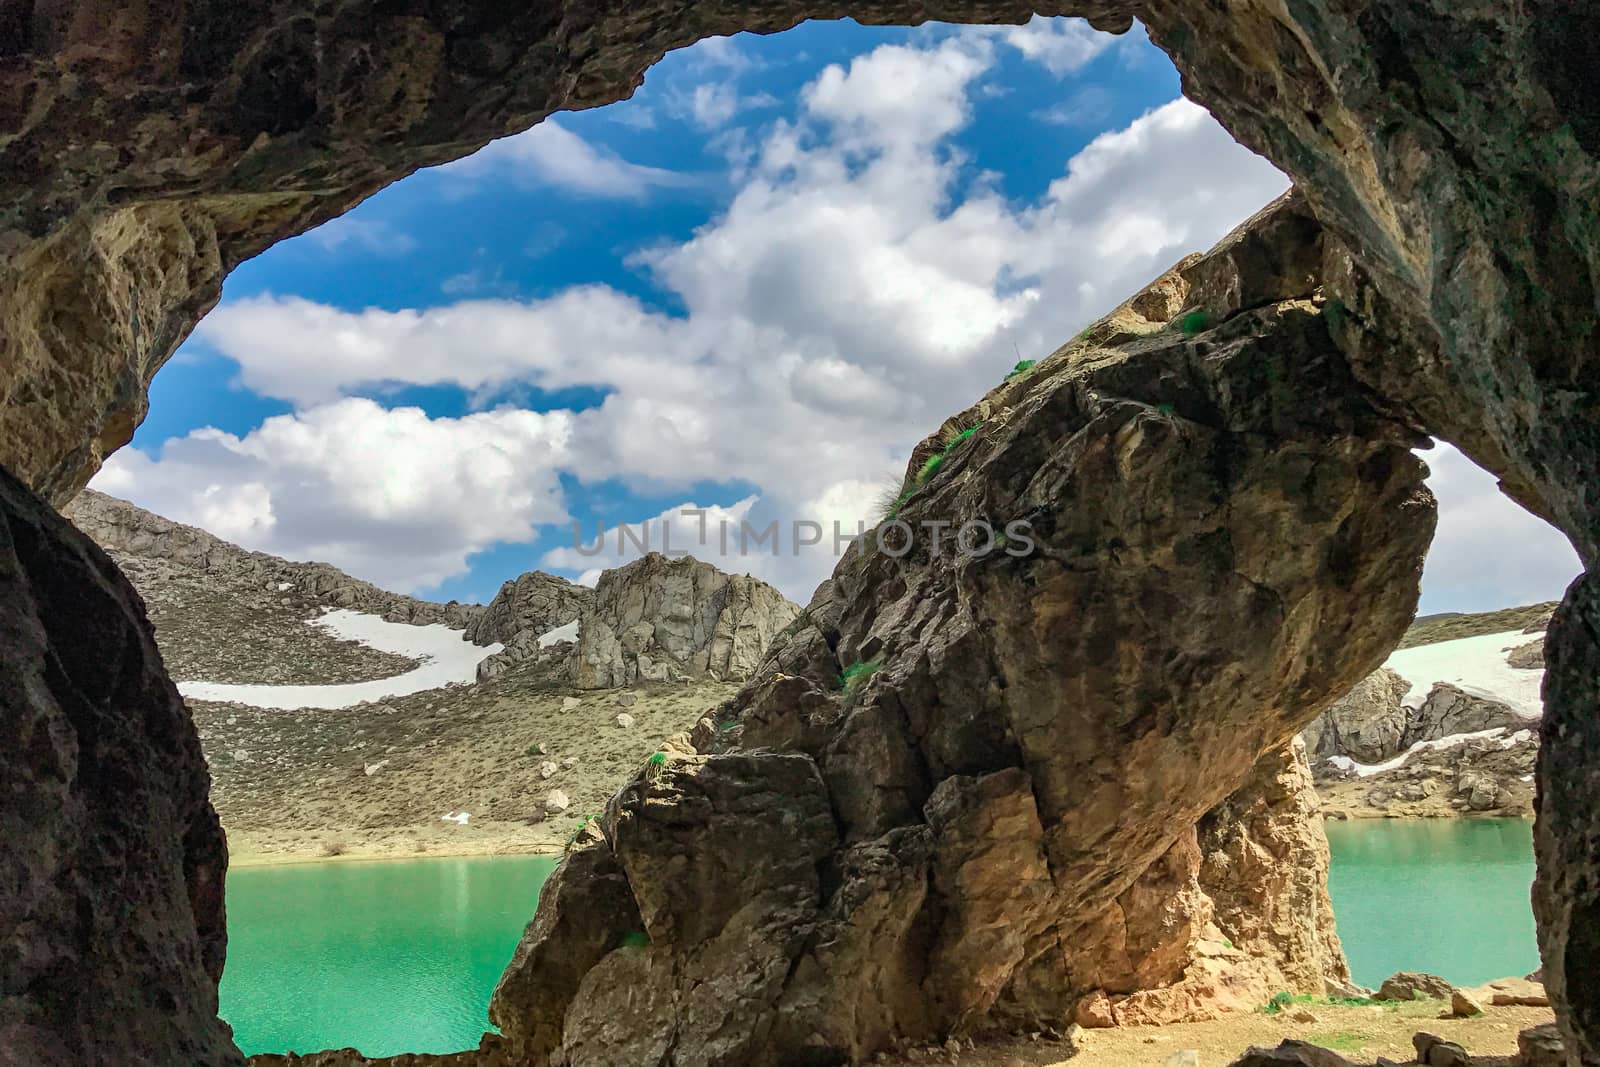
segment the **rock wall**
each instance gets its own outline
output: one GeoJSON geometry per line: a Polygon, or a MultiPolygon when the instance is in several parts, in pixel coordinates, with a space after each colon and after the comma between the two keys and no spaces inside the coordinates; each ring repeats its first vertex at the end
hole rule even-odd
{"type": "Polygon", "coordinates": [[[164,518],[124,501],[85,489],[63,510],[63,514],[100,546],[115,556],[170,561],[194,571],[212,572],[272,589],[285,582],[331,607],[348,608],[374,614],[393,622],[446,625],[457,628],[468,627],[484,608],[451,601],[442,605],[390,592],[350,576],[328,564],[296,562],[240,548],[205,531],[164,518]]]}
{"type": "MultiPolygon", "coordinates": [[[[491,1011],[516,1054],[573,1067],[623,1062],[780,1064],[862,1059],[901,1040],[927,1041],[993,1028],[1065,1026],[1076,1002],[1113,982],[1169,989],[1147,1000],[1149,1013],[1217,1009],[1228,960],[1206,961],[1201,820],[1249,781],[1260,760],[1378,664],[1410,622],[1434,513],[1410,430],[1371,407],[1351,381],[1315,294],[1321,235],[1294,196],[1273,205],[1210,253],[1187,261],[1024,377],[1005,383],[914,451],[911,472],[954,431],[976,427],[900,510],[901,520],[1032,524],[1001,549],[899,544],[891,523],[849,550],[793,631],[734,700],[696,730],[691,749],[646,767],[612,802],[600,823],[606,840],[576,853],[555,875],[491,1011]],[[561,982],[539,982],[523,972],[544,958],[574,961],[561,982]],[[1182,311],[1213,308],[1202,330],[1176,328],[1182,311]],[[591,901],[584,883],[619,887],[591,901]]],[[[1234,904],[1263,872],[1228,871],[1225,856],[1316,855],[1315,838],[1284,829],[1305,819],[1281,761],[1255,795],[1214,818],[1207,835],[1214,889],[1248,939],[1282,941],[1276,958],[1233,957],[1243,971],[1272,965],[1298,986],[1344,975],[1315,884],[1271,886],[1284,902],[1249,929],[1234,904]]]]}
{"type": "Polygon", "coordinates": [[[1314,759],[1343,755],[1365,764],[1378,763],[1404,750],[1403,740],[1410,720],[1410,710],[1401,702],[1412,686],[1389,668],[1379,668],[1360,682],[1301,732],[1309,754],[1314,759]]]}
{"type": "Polygon", "coordinates": [[[548,632],[578,620],[594,604],[594,591],[556,576],[534,570],[504,584],[481,614],[469,623],[465,635],[479,646],[500,643],[506,647],[479,663],[477,674],[480,682],[535,660],[558,670],[565,664],[566,655],[557,649],[551,649],[541,638],[548,632]]]}
{"type": "Polygon", "coordinates": [[[647,681],[664,682],[703,678],[738,680],[749,677],[774,639],[796,618],[800,610],[772,587],[747,575],[731,575],[689,556],[670,559],[656,552],[601,574],[590,609],[581,618],[577,646],[570,665],[574,683],[581,689],[613,688],[647,681]]]}
{"type": "Polygon", "coordinates": [[[0,469],[0,814],[0,1063],[12,1067],[120,1067],[131,1062],[219,1067],[243,1062],[215,1011],[227,944],[224,920],[225,837],[207,797],[209,778],[191,717],[164,670],[138,597],[105,554],[7,473],[0,469]]]}

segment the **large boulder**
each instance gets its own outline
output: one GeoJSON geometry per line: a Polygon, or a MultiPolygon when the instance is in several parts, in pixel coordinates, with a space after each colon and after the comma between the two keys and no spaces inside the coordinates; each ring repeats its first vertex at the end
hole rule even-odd
{"type": "Polygon", "coordinates": [[[209,778],[192,719],[164,670],[139,598],[104,553],[6,472],[0,469],[0,751],[0,1038],[0,1063],[31,1067],[107,1067],[135,1063],[207,1066],[243,1063],[216,1012],[227,941],[224,921],[225,837],[208,798],[209,778]]]}
{"type": "Polygon", "coordinates": [[[1379,763],[1403,751],[1411,712],[1402,700],[1412,685],[1389,668],[1380,668],[1362,680],[1308,726],[1302,735],[1313,759],[1342,756],[1367,764],[1379,763]]]}
{"type": "Polygon", "coordinates": [[[466,638],[479,645],[501,644],[509,646],[520,637],[529,634],[541,636],[577,619],[594,603],[594,590],[541,571],[532,571],[504,583],[493,599],[466,627],[466,638]]]}
{"type": "Polygon", "coordinates": [[[580,689],[611,688],[643,682],[666,682],[692,679],[739,680],[749,677],[774,639],[792,623],[800,610],[771,586],[747,575],[731,575],[692,557],[670,558],[655,552],[601,575],[589,610],[582,615],[572,663],[573,680],[580,689]]]}
{"type": "MultiPolygon", "coordinates": [[[[943,451],[935,477],[915,481],[899,518],[850,548],[801,619],[737,696],[695,730],[697,754],[646,767],[613,805],[604,828],[650,937],[647,949],[618,949],[596,963],[569,1006],[523,1003],[543,1021],[561,1014],[560,1063],[647,1062],[663,1047],[680,1063],[856,1062],[898,1040],[937,1040],[994,1026],[1066,1026],[1078,996],[1097,995],[1107,976],[1085,972],[1084,961],[1125,959],[1134,982],[1177,992],[1133,1009],[1201,1014],[1230,964],[1254,974],[1269,960],[1292,988],[1317,993],[1346,972],[1325,920],[1319,841],[1305,831],[1304,769],[1281,747],[1325,706],[1377,666],[1410,622],[1434,512],[1409,430],[1368,405],[1348,377],[1315,297],[1320,237],[1294,196],[1275,204],[1206,256],[1191,258],[1024,377],[1005,383],[913,451],[909,472],[943,451]],[[1203,820],[1259,770],[1266,779],[1204,829],[1212,852],[1253,864],[1275,855],[1304,865],[1299,879],[1232,867],[1209,877],[1241,934],[1274,950],[1212,952],[1200,840],[1203,820]],[[1004,546],[930,545],[923,520],[1002,527],[1021,519],[1004,546]],[[1238,913],[1251,886],[1279,895],[1284,909],[1251,926],[1238,913]],[[1200,305],[1210,310],[1200,330],[1177,329],[1179,314],[1200,305]],[[951,430],[976,432],[947,449],[951,430]],[[1197,967],[1213,979],[1185,985],[1197,967]]],[[[582,888],[557,871],[551,901],[582,888]]],[[[538,951],[560,954],[560,936],[547,936],[538,951]]],[[[502,1011],[507,1034],[527,1031],[502,1011]]]]}

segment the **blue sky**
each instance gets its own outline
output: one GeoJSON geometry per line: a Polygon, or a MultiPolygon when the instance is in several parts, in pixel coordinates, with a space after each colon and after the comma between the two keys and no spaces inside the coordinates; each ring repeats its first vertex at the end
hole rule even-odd
{"type": "MultiPolygon", "coordinates": [[[[852,528],[919,438],[980,395],[1019,357],[1039,357],[1185,253],[1204,248],[1287,185],[1180,94],[1176,71],[1138,30],[1118,39],[1061,18],[1017,28],[863,28],[851,22],[807,24],[779,36],[714,39],[666,56],[631,100],[554,119],[459,162],[414,174],[334,221],[240,266],[227,281],[222,302],[154,381],[149,418],[94,486],[248,546],[294,558],[322,558],[388,587],[432,597],[486,601],[503,580],[536,566],[578,578],[635,552],[576,553],[571,523],[641,523],[694,505],[757,524],[803,518],[852,528]]],[[[1440,468],[1448,531],[1430,564],[1424,610],[1471,609],[1554,595],[1577,568],[1563,542],[1501,500],[1481,472],[1448,455],[1440,468]],[[1485,566],[1485,537],[1538,549],[1485,566]]],[[[758,573],[803,602],[834,561],[828,544],[793,555],[730,558],[689,546],[727,568],[758,573]]]]}

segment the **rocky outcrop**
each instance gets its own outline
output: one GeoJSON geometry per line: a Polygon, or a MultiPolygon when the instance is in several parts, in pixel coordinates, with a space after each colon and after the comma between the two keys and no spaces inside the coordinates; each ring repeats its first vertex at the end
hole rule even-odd
{"type": "Polygon", "coordinates": [[[1525,718],[1502,701],[1480,694],[1469,693],[1450,683],[1437,683],[1406,724],[1406,731],[1401,740],[1401,750],[1407,749],[1420,742],[1499,728],[1519,729],[1537,722],[1525,718]]]}
{"type": "Polygon", "coordinates": [[[168,561],[189,571],[216,576],[219,580],[275,592],[291,590],[329,607],[353,609],[380,616],[389,621],[418,624],[442,624],[457,628],[467,627],[483,609],[477,605],[427,602],[390,592],[350,576],[328,564],[295,562],[240,548],[205,531],[173,521],[116,498],[85,489],[63,512],[73,523],[117,560],[168,561]]]}
{"type": "Polygon", "coordinates": [[[1600,582],[1591,571],[1574,582],[1552,620],[1546,636],[1547,669],[1537,777],[1539,812],[1534,831],[1537,870],[1532,896],[1543,966],[1543,981],[1560,1022],[1571,1064],[1586,1067],[1600,1066],[1600,849],[1600,773],[1594,772],[1594,755],[1600,748],[1600,642],[1600,582]]]}
{"type": "Polygon", "coordinates": [[[1342,755],[1367,764],[1382,762],[1408,747],[1403,740],[1408,730],[1411,712],[1401,701],[1412,686],[1392,670],[1379,668],[1360,682],[1301,732],[1313,760],[1342,755]]]}
{"type": "Polygon", "coordinates": [[[505,648],[479,663],[478,680],[486,680],[531,662],[557,669],[564,663],[571,648],[552,648],[560,643],[544,636],[577,620],[594,604],[594,590],[537,570],[504,583],[490,603],[466,628],[466,637],[478,645],[502,644],[505,648]]]}
{"type": "Polygon", "coordinates": [[[1506,658],[1509,665],[1515,668],[1530,670],[1540,670],[1545,668],[1544,649],[1544,641],[1541,636],[1539,639],[1517,646],[1508,651],[1506,658]]]}
{"type": "Polygon", "coordinates": [[[594,590],[541,571],[532,571],[506,582],[491,601],[466,627],[467,639],[479,645],[501,644],[509,646],[522,634],[529,632],[540,635],[577,619],[594,604],[594,590]]]}
{"type": "Polygon", "coordinates": [[[134,1062],[207,1066],[243,1063],[217,1014],[217,987],[225,959],[224,893],[227,853],[223,832],[207,797],[209,777],[189,712],[165,673],[137,596],[106,555],[8,474],[0,470],[0,687],[0,995],[0,1062],[33,1067],[111,1067],[134,1062]]]}
{"type": "Polygon", "coordinates": [[[571,666],[572,679],[580,689],[613,688],[643,682],[666,682],[692,679],[737,680],[749,677],[772,642],[796,617],[800,610],[772,587],[747,575],[731,575],[692,557],[669,558],[655,552],[601,575],[589,610],[582,616],[571,666]]]}
{"type": "MultiPolygon", "coordinates": [[[[560,932],[548,911],[581,885],[573,858],[555,873],[518,958],[562,958],[566,946],[617,943],[640,923],[647,942],[606,952],[580,980],[493,1009],[513,1049],[547,1049],[567,1067],[632,1062],[719,1063],[857,1062],[890,1043],[1014,1026],[1067,1025],[1075,1002],[1095,988],[1081,961],[1126,957],[1140,981],[1191,967],[1201,931],[1199,826],[1207,813],[1246,785],[1258,763],[1379,663],[1410,621],[1433,512],[1408,431],[1368,405],[1349,380],[1315,296],[1319,233],[1291,196],[1204,255],[1187,261],[1024,377],[1007,382],[914,450],[909,471],[945,450],[936,475],[918,485],[894,522],[850,548],[800,621],[735,698],[695,730],[693,752],[650,764],[610,803],[583,864],[617,864],[633,901],[582,912],[582,931],[560,932]],[[1025,518],[1003,548],[978,539],[934,552],[923,519],[1003,527],[1025,518]],[[1199,329],[1177,329],[1180,312],[1214,308],[1199,329]],[[1163,925],[1179,934],[1147,947],[1129,942],[1163,925]],[[949,429],[977,431],[945,452],[949,429]]],[[[1245,802],[1206,836],[1224,856],[1296,849],[1278,821],[1295,802],[1245,802]]],[[[1286,951],[1317,993],[1336,951],[1311,913],[1286,951]]],[[[1311,884],[1283,888],[1291,900],[1321,899],[1311,884]]],[[[1219,894],[1261,875],[1217,876],[1219,894]]]]}

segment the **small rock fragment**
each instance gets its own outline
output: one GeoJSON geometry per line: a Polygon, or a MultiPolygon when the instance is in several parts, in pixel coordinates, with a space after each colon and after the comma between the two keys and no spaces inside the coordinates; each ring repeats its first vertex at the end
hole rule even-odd
{"type": "Polygon", "coordinates": [[[548,779],[555,775],[559,769],[557,764],[551,761],[544,761],[539,768],[539,773],[542,779],[548,779]]]}
{"type": "Polygon", "coordinates": [[[616,717],[616,724],[625,729],[630,729],[635,725],[635,721],[634,717],[626,713],[619,713],[616,717]]]}
{"type": "Polygon", "coordinates": [[[1462,990],[1458,989],[1452,991],[1450,1013],[1457,1017],[1469,1017],[1483,1014],[1483,1007],[1474,997],[1462,990]]]}
{"type": "Polygon", "coordinates": [[[564,791],[557,789],[551,791],[544,800],[544,809],[547,815],[555,815],[566,811],[570,806],[570,799],[564,791]]]}

